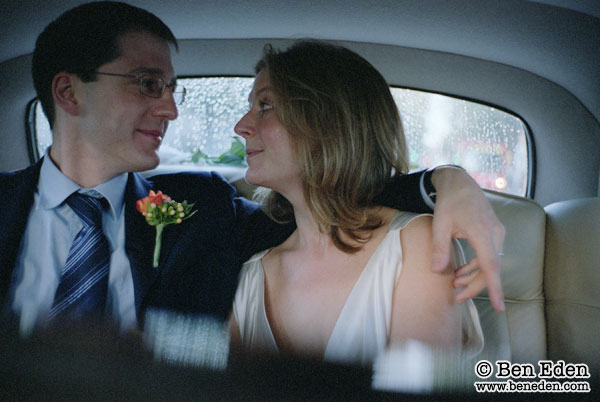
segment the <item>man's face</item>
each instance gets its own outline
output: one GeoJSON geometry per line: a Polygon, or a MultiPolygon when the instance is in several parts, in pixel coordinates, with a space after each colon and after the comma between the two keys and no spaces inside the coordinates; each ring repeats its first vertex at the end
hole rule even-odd
{"type": "MultiPolygon", "coordinates": [[[[178,113],[171,90],[167,88],[161,98],[151,98],[140,93],[138,79],[104,75],[98,75],[96,81],[82,84],[81,108],[78,144],[74,149],[81,157],[94,158],[92,166],[100,165],[114,176],[123,172],[142,171],[156,167],[159,162],[158,149],[166,132],[169,121],[177,118],[178,113]]],[[[168,42],[147,32],[130,32],[121,37],[121,56],[113,61],[100,66],[97,71],[105,73],[124,74],[151,73],[160,77],[168,84],[174,79],[174,69],[171,62],[170,49],[168,42]]]]}

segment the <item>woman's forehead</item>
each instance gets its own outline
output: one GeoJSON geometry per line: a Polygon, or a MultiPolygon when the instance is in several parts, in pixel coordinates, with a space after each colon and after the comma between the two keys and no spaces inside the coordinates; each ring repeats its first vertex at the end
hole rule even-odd
{"type": "Polygon", "coordinates": [[[252,89],[249,95],[249,101],[251,101],[260,95],[261,93],[269,91],[271,88],[269,76],[267,71],[263,69],[256,75],[252,89]]]}

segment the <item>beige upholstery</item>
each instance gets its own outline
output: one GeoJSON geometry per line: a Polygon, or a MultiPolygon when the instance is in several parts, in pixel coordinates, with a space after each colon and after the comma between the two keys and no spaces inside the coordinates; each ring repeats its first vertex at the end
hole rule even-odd
{"type": "Polygon", "coordinates": [[[548,334],[548,359],[553,360],[562,360],[573,363],[587,363],[596,367],[600,367],[600,198],[585,198],[554,203],[546,207],[547,221],[545,270],[546,311],[548,334]]]}
{"type": "MultiPolygon", "coordinates": [[[[545,228],[546,220],[543,208],[532,200],[490,191],[486,191],[486,195],[498,217],[507,230],[504,246],[504,256],[502,260],[502,280],[505,297],[506,313],[499,313],[494,311],[485,291],[475,301],[480,314],[485,340],[485,346],[480,358],[489,360],[508,359],[514,362],[525,363],[534,363],[546,357],[546,329],[544,309],[543,275],[545,240],[545,228]]],[[[468,260],[475,255],[466,242],[461,241],[468,260]]]]}
{"type": "MultiPolygon", "coordinates": [[[[524,198],[486,191],[486,195],[499,218],[507,229],[502,266],[502,279],[506,305],[506,315],[494,312],[485,293],[475,301],[480,313],[486,345],[480,357],[492,360],[509,346],[511,361],[537,363],[539,359],[560,360],[573,363],[586,363],[592,367],[600,369],[600,198],[592,198],[571,200],[552,204],[543,209],[535,202],[524,198]]],[[[473,256],[472,249],[462,242],[468,259],[473,256]]]]}

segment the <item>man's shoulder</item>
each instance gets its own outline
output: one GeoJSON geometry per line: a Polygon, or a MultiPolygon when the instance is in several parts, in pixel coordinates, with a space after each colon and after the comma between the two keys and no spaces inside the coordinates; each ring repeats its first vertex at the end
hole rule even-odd
{"type": "Polygon", "coordinates": [[[180,184],[188,184],[195,185],[193,184],[218,185],[228,182],[217,172],[193,171],[184,171],[186,172],[171,173],[154,175],[147,178],[149,180],[159,185],[163,184],[169,186],[180,184]]]}
{"type": "Polygon", "coordinates": [[[13,171],[5,172],[0,172],[0,187],[5,191],[27,182],[31,179],[36,179],[39,175],[39,164],[35,164],[27,167],[23,169],[13,171]]]}
{"type": "Polygon", "coordinates": [[[18,181],[19,172],[0,172],[0,187],[4,192],[7,188],[9,189],[13,187],[18,181]]]}
{"type": "Polygon", "coordinates": [[[201,193],[206,195],[232,197],[235,195],[235,190],[219,173],[215,172],[193,171],[195,172],[185,172],[162,174],[148,177],[148,180],[153,183],[152,187],[165,193],[170,195],[175,194],[188,194],[201,193]]]}
{"type": "Polygon", "coordinates": [[[10,171],[8,171],[0,172],[0,177],[9,179],[12,178],[17,178],[21,175],[26,174],[39,167],[36,163],[31,165],[24,168],[10,171]]]}

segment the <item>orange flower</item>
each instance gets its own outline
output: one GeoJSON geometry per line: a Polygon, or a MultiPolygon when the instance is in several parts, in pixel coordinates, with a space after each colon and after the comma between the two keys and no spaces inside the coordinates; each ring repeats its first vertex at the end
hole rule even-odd
{"type": "Polygon", "coordinates": [[[194,204],[188,204],[187,200],[181,203],[173,201],[170,197],[162,193],[162,191],[155,192],[150,190],[149,195],[141,199],[136,202],[136,209],[144,216],[147,223],[152,226],[156,226],[156,236],[153,260],[153,267],[158,267],[161,247],[162,235],[165,226],[172,224],[180,224],[184,220],[192,216],[197,212],[192,210],[194,204]]]}
{"type": "Polygon", "coordinates": [[[141,199],[136,202],[136,207],[137,211],[141,213],[145,216],[148,206],[152,204],[161,205],[165,201],[171,201],[170,197],[162,193],[162,191],[155,192],[152,190],[150,190],[149,195],[141,199]]]}

